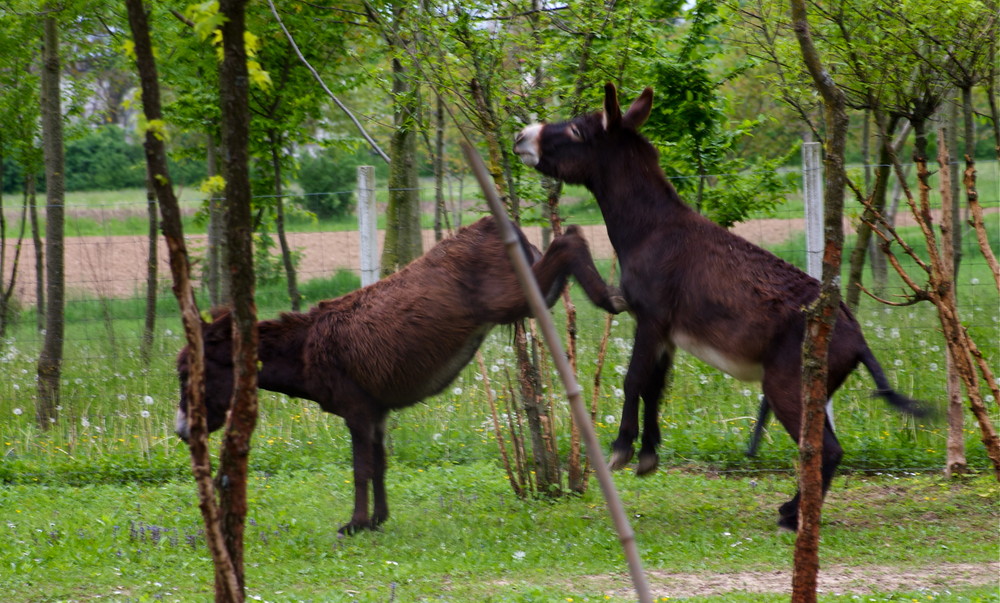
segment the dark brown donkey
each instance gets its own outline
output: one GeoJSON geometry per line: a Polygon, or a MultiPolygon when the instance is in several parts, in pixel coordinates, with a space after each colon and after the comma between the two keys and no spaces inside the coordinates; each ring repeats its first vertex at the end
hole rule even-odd
{"type": "MultiPolygon", "coordinates": [[[[648,87],[623,115],[613,85],[605,87],[604,110],[561,123],[528,125],[517,137],[514,150],[526,164],[547,175],[587,187],[594,194],[604,216],[610,240],[618,254],[622,268],[621,287],[636,321],[635,343],[624,384],[624,404],[618,437],[612,445],[611,468],[620,469],[630,461],[639,431],[639,397],[644,400],[643,427],[637,474],[652,473],[659,461],[655,450],[660,441],[657,408],[676,347],[741,380],[761,382],[766,401],[794,439],[799,439],[801,406],[801,350],[804,333],[803,308],[819,295],[819,283],[799,269],[704,218],[687,206],[664,176],[654,147],[637,132],[652,108],[652,90],[648,87]]],[[[860,362],[866,366],[877,385],[876,393],[904,412],[921,413],[920,404],[894,392],[865,341],[854,317],[842,304],[830,345],[828,391],[832,394],[860,362]]],[[[823,484],[826,489],[843,454],[831,424],[827,420],[823,453],[823,484]]],[[[780,508],[779,525],[796,530],[799,494],[780,508]]]]}
{"type": "MultiPolygon", "coordinates": [[[[389,411],[404,408],[444,389],[467,363],[493,326],[512,322],[529,316],[529,309],[492,218],[484,218],[443,241],[402,270],[374,284],[332,300],[324,301],[305,313],[288,313],[259,323],[259,387],[318,402],[323,410],[344,418],[352,437],[355,498],[353,516],[339,531],[343,534],[377,527],[389,517],[385,487],[386,455],[384,447],[385,420],[389,411]],[[369,483],[374,497],[373,513],[369,514],[368,494],[369,483]]],[[[572,273],[593,303],[610,312],[619,313],[626,307],[618,291],[606,285],[595,268],[586,243],[577,227],[568,227],[564,235],[555,239],[543,257],[520,233],[521,243],[533,263],[533,272],[551,306],[572,273]]],[[[231,319],[228,311],[202,326],[205,340],[205,401],[210,432],[223,426],[231,401],[233,372],[231,319]]],[[[184,348],[177,359],[182,392],[175,431],[183,438],[188,438],[187,410],[188,348],[184,348]]]]}

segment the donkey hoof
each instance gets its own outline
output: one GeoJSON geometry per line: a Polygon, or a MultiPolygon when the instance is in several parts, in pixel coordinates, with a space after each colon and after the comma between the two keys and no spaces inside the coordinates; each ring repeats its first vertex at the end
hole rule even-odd
{"type": "Polygon", "coordinates": [[[613,314],[619,314],[630,310],[630,306],[623,296],[619,293],[615,293],[610,296],[610,300],[613,314]]]}
{"type": "Polygon", "coordinates": [[[352,521],[344,525],[338,529],[338,534],[341,536],[351,536],[363,530],[369,529],[373,529],[373,527],[369,521],[359,522],[352,520],[352,521]]]}
{"type": "Polygon", "coordinates": [[[634,454],[632,447],[625,450],[613,450],[609,463],[609,469],[613,471],[620,470],[629,464],[634,454]]]}
{"type": "Polygon", "coordinates": [[[636,475],[642,477],[652,474],[657,470],[659,461],[657,453],[646,454],[640,453],[639,457],[639,461],[636,468],[636,475]]]}
{"type": "Polygon", "coordinates": [[[786,530],[792,532],[797,532],[798,526],[798,519],[797,515],[791,515],[789,516],[781,516],[778,521],[777,524],[780,530],[786,530]]]}

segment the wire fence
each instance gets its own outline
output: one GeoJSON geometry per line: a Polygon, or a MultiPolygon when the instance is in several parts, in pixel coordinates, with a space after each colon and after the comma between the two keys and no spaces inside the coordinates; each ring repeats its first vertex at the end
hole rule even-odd
{"type": "MultiPolygon", "coordinates": [[[[127,404],[131,418],[149,418],[148,399],[167,405],[175,404],[163,383],[177,384],[172,372],[173,360],[184,339],[171,289],[165,244],[158,239],[158,298],[154,349],[156,369],[151,372],[136,364],[144,319],[148,253],[147,201],[143,190],[124,193],[69,195],[66,207],[65,278],[67,290],[63,404],[80,428],[105,423],[105,432],[126,432],[133,427],[116,427],[114,416],[87,414],[109,397],[127,404]]],[[[898,388],[921,398],[942,399],[944,375],[944,345],[933,312],[916,308],[888,309],[868,300],[860,317],[865,333],[898,388]]],[[[667,463],[683,464],[689,455],[684,447],[702,445],[683,433],[688,416],[716,412],[712,422],[725,432],[730,449],[749,432],[759,391],[705,370],[696,360],[679,357],[677,376],[662,418],[672,432],[666,438],[663,455],[667,463]],[[704,410],[705,389],[726,388],[725,411],[704,410]]],[[[32,408],[34,399],[32,363],[43,338],[33,320],[36,298],[34,276],[35,251],[28,236],[21,245],[14,295],[16,314],[0,347],[0,416],[16,416],[32,408]]],[[[360,274],[360,235],[350,221],[311,221],[290,212],[288,242],[297,255],[297,277],[306,293],[306,306],[341,292],[345,286],[328,283],[337,273],[360,274]]],[[[427,436],[446,458],[460,456],[470,434],[484,433],[479,411],[458,412],[460,429],[434,415],[461,406],[465,397],[482,387],[474,369],[467,369],[444,395],[400,422],[429,425],[427,433],[415,432],[413,441],[406,441],[405,430],[393,440],[396,454],[427,457],[427,436]]],[[[967,326],[980,333],[983,350],[996,365],[1000,338],[1000,302],[982,256],[968,252],[958,279],[960,310],[967,326]]],[[[804,268],[803,209],[797,192],[791,192],[785,205],[734,227],[733,231],[804,268]]],[[[614,255],[596,205],[585,190],[568,187],[564,198],[565,222],[582,224],[593,254],[606,269],[614,255]]],[[[455,229],[486,214],[471,177],[466,180],[450,179],[446,188],[447,227],[455,229]]],[[[1000,247],[1000,166],[995,162],[978,163],[980,203],[986,208],[994,250],[1000,247]]],[[[615,407],[630,347],[631,326],[628,318],[619,318],[612,333],[612,347],[620,348],[603,376],[604,397],[615,407]]],[[[188,192],[181,201],[194,233],[187,236],[196,276],[201,274],[208,240],[202,223],[195,218],[205,200],[188,192]]],[[[278,282],[261,288],[259,311],[263,319],[289,309],[278,270],[278,282]]],[[[593,354],[600,341],[602,319],[597,314],[585,315],[580,325],[581,345],[593,354]]],[[[20,213],[8,206],[4,285],[8,286],[20,213]]],[[[854,443],[856,447],[898,446],[901,451],[912,445],[905,435],[885,433],[854,443]]],[[[503,373],[510,365],[503,334],[491,339],[491,364],[503,373]]],[[[432,215],[435,189],[430,185],[419,188],[425,216],[432,215]]],[[[723,458],[719,470],[773,470],[774,456],[765,463],[738,468],[723,458]]],[[[913,462],[902,453],[896,471],[927,470],[927,461],[913,462]]],[[[425,217],[424,250],[435,244],[431,217],[425,217]]],[[[858,222],[861,206],[848,203],[847,228],[858,222]]],[[[542,226],[526,226],[528,238],[541,246],[542,226]]],[[[865,378],[849,385],[860,399],[870,387],[865,378]]],[[[614,431],[614,416],[601,414],[605,438],[614,431]]],[[[907,225],[910,211],[902,200],[897,224],[907,225]]],[[[376,191],[376,201],[384,208],[389,192],[384,186],[376,191]]],[[[276,264],[277,244],[268,249],[276,264]]],[[[148,427],[168,433],[170,425],[148,427]]],[[[354,191],[337,191],[330,195],[350,195],[354,191]]],[[[790,458],[777,468],[789,469],[790,458]]],[[[317,434],[331,428],[316,426],[317,434]]],[[[298,404],[280,399],[282,406],[298,404]]],[[[385,235],[379,230],[380,247],[385,235]]]]}

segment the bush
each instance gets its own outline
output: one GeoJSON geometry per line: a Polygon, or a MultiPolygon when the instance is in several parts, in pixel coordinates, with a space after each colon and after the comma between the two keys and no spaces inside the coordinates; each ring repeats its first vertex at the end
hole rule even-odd
{"type": "Polygon", "coordinates": [[[145,159],[141,145],[129,143],[122,128],[114,125],[109,125],[90,131],[82,138],[67,142],[65,151],[66,175],[66,191],[91,190],[116,190],[126,188],[141,188],[145,186],[145,159]]]}
{"type": "Polygon", "coordinates": [[[352,214],[355,205],[354,192],[356,185],[356,167],[369,160],[363,153],[335,148],[328,148],[315,155],[306,155],[301,158],[298,182],[304,194],[298,201],[304,208],[312,212],[320,219],[341,218],[352,214]]]}

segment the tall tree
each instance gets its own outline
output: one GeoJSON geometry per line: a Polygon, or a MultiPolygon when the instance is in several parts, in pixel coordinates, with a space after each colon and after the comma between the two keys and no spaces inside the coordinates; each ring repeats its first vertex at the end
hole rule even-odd
{"type": "MultiPolygon", "coordinates": [[[[232,277],[233,321],[234,398],[231,412],[225,429],[217,479],[220,495],[221,521],[226,543],[240,587],[240,600],[245,585],[243,540],[247,510],[247,476],[251,437],[256,425],[258,411],[257,388],[257,318],[254,298],[255,282],[253,263],[253,228],[249,166],[249,135],[250,125],[249,96],[250,78],[246,45],[246,0],[220,0],[219,10],[225,21],[221,24],[223,57],[219,75],[222,140],[227,152],[225,165],[227,217],[227,237],[232,277]]],[[[217,593],[223,592],[223,585],[217,583],[217,593]]]]}
{"type": "Polygon", "coordinates": [[[45,6],[41,83],[42,87],[42,128],[46,181],[46,236],[45,240],[47,297],[44,341],[37,365],[38,385],[36,407],[36,421],[41,428],[46,429],[57,420],[60,397],[60,379],[63,355],[65,287],[64,264],[64,192],[65,186],[63,124],[61,97],[61,71],[58,15],[60,8],[57,2],[48,2],[45,6]]]}

